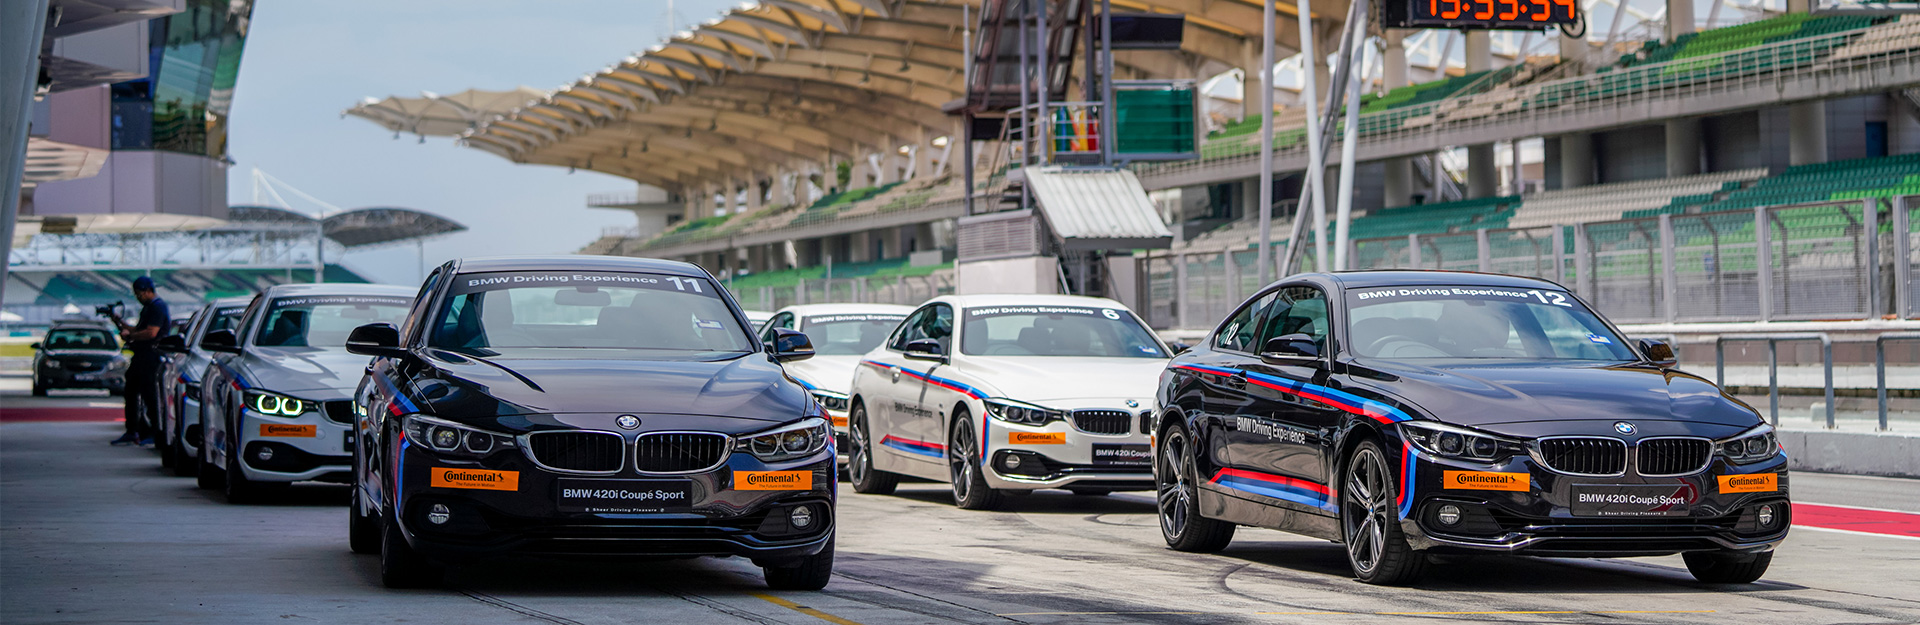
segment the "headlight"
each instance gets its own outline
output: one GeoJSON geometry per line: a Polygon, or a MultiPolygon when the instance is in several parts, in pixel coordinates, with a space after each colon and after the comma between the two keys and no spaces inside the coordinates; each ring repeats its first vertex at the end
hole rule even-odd
{"type": "Polygon", "coordinates": [[[1065,415],[1063,411],[1053,410],[1005,399],[989,399],[984,401],[988,415],[994,418],[1013,423],[1038,426],[1057,420],[1064,420],[1065,415]]]}
{"type": "Polygon", "coordinates": [[[127,368],[129,364],[129,360],[123,357],[116,356],[110,361],[109,366],[110,369],[123,369],[127,368]]]}
{"type": "Polygon", "coordinates": [[[42,361],[43,366],[49,369],[59,370],[63,368],[61,361],[49,358],[42,361]]]}
{"type": "Polygon", "coordinates": [[[418,415],[409,415],[403,418],[403,426],[407,439],[413,443],[444,454],[481,457],[500,449],[516,447],[514,440],[511,436],[491,432],[435,418],[418,415]]]}
{"type": "Polygon", "coordinates": [[[1715,441],[1720,455],[1735,464],[1745,464],[1770,459],[1779,453],[1779,445],[1775,436],[1774,429],[1771,425],[1763,424],[1732,437],[1715,441]]]}
{"type": "Polygon", "coordinates": [[[831,438],[830,424],[825,420],[817,417],[809,417],[798,422],[740,438],[740,444],[761,461],[772,462],[789,460],[809,456],[823,449],[831,438]]]}
{"type": "Polygon", "coordinates": [[[1426,453],[1442,457],[1489,461],[1524,452],[1525,448],[1520,442],[1465,428],[1428,421],[1405,421],[1398,424],[1400,434],[1416,448],[1426,453]]]}
{"type": "Polygon", "coordinates": [[[311,410],[317,409],[316,403],[269,392],[259,391],[248,391],[245,396],[245,404],[247,408],[264,415],[290,417],[296,417],[311,410]]]}
{"type": "Polygon", "coordinates": [[[811,394],[817,402],[827,410],[839,412],[844,412],[848,410],[850,405],[848,396],[844,394],[822,390],[812,390],[811,394]]]}

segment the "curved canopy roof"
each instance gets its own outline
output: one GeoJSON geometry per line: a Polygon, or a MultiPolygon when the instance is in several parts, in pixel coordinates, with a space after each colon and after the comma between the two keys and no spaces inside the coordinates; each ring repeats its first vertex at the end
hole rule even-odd
{"type": "Polygon", "coordinates": [[[391,96],[384,99],[368,98],[342,113],[366,119],[397,133],[404,132],[425,136],[453,136],[470,130],[483,121],[546,96],[547,92],[529,87],[522,86],[511,90],[499,91],[472,89],[446,95],[423,91],[418,98],[391,96]]]}
{"type": "MultiPolygon", "coordinates": [[[[957,125],[939,107],[963,96],[965,10],[977,19],[982,0],[761,0],[738,8],[517,109],[489,119],[461,136],[461,143],[519,162],[585,168],[681,192],[755,172],[895,149],[903,144],[950,134],[957,125]]],[[[1111,0],[1116,11],[1179,13],[1188,16],[1181,49],[1116,51],[1116,74],[1122,79],[1197,78],[1258,62],[1262,2],[1258,0],[1111,0]]],[[[1291,2],[1280,4],[1275,27],[1281,56],[1297,50],[1296,10],[1291,2]]],[[[1344,15],[1347,2],[1327,1],[1315,18],[1344,15]]],[[[1321,32],[1340,32],[1337,18],[1321,32]]]]}
{"type": "MultiPolygon", "coordinates": [[[[465,231],[464,225],[436,215],[411,209],[390,207],[368,207],[339,212],[320,219],[327,237],[349,248],[406,241],[465,231]]],[[[256,205],[236,205],[229,208],[231,221],[240,224],[295,225],[305,224],[309,227],[316,221],[313,216],[280,207],[256,205]]]]}

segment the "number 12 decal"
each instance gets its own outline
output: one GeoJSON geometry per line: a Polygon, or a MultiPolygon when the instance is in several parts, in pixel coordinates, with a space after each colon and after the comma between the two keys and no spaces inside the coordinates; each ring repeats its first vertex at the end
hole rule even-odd
{"type": "Polygon", "coordinates": [[[1566,299],[1565,295],[1558,293],[1544,293],[1538,290],[1530,290],[1526,292],[1537,298],[1540,302],[1563,307],[1571,307],[1571,305],[1566,299]]]}

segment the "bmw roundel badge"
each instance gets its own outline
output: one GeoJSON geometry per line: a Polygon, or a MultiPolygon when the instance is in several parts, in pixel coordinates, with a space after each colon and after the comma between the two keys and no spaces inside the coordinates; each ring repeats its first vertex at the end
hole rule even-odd
{"type": "Polygon", "coordinates": [[[621,429],[632,430],[638,428],[640,424],[640,420],[636,417],[632,415],[621,415],[616,419],[616,423],[621,429]]]}
{"type": "Polygon", "coordinates": [[[1614,429],[1621,434],[1626,435],[1631,435],[1635,433],[1636,428],[1632,423],[1622,421],[1614,423],[1614,429]]]}
{"type": "Polygon", "coordinates": [[[1128,399],[1124,402],[1127,407],[1132,408],[1136,408],[1139,406],[1139,402],[1132,399],[1128,399]]]}

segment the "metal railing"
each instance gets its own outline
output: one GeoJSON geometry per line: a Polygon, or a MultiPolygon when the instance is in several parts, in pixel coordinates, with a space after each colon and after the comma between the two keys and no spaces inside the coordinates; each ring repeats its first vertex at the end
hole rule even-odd
{"type": "MultiPolygon", "coordinates": [[[[1772,334],[1722,334],[1715,338],[1715,383],[1722,388],[1726,387],[1724,345],[1729,342],[1748,341],[1764,341],[1767,345],[1768,365],[1769,404],[1768,423],[1777,427],[1779,423],[1779,395],[1778,372],[1779,366],[1777,344],[1782,341],[1818,341],[1821,345],[1824,373],[1825,427],[1832,430],[1836,427],[1835,416],[1836,412],[1832,339],[1826,333],[1776,333],[1772,334]]],[[[1884,411],[1881,428],[1885,428],[1884,411]]]]}
{"type": "Polygon", "coordinates": [[[1893,332],[1881,334],[1875,338],[1875,357],[1877,412],[1877,430],[1886,431],[1890,430],[1889,420],[1888,385],[1886,371],[1885,344],[1894,341],[1913,341],[1920,340],[1920,332],[1893,332]]]}
{"type": "Polygon", "coordinates": [[[822,303],[866,303],[916,305],[937,296],[951,294],[955,291],[955,276],[953,270],[941,270],[926,275],[819,279],[803,279],[790,286],[768,286],[740,289],[728,287],[743,308],[752,310],[773,311],[791,305],[822,303]]]}

